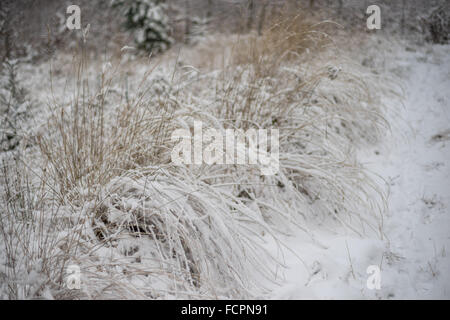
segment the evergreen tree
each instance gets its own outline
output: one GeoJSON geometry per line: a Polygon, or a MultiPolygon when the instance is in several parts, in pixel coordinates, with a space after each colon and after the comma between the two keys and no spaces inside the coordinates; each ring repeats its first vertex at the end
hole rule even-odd
{"type": "Polygon", "coordinates": [[[157,52],[166,50],[170,46],[173,41],[170,35],[171,29],[169,25],[169,20],[166,14],[166,5],[164,0],[119,0],[113,5],[120,7],[124,10],[124,14],[126,18],[125,27],[128,29],[133,31],[136,44],[138,48],[150,52],[157,52]]]}

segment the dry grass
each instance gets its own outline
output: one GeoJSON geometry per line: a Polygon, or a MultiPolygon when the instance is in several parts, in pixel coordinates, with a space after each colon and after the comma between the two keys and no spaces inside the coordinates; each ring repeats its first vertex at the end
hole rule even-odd
{"type": "MultiPolygon", "coordinates": [[[[32,264],[36,259],[29,249],[39,242],[47,261],[43,270],[47,283],[57,275],[58,282],[24,293],[21,297],[43,296],[46,287],[58,298],[57,290],[62,290],[62,268],[70,260],[82,266],[83,286],[78,296],[88,298],[191,298],[252,297],[264,294],[261,278],[275,281],[274,266],[283,264],[263,249],[264,240],[270,237],[282,248],[278,235],[288,229],[298,227],[315,238],[309,227],[320,219],[338,230],[342,226],[363,236],[372,233],[382,236],[382,215],[385,209],[383,192],[356,160],[354,147],[381,138],[388,126],[384,120],[377,85],[363,75],[358,68],[335,55],[331,40],[320,28],[326,26],[292,16],[279,20],[261,36],[250,35],[240,39],[222,55],[222,68],[214,70],[177,64],[175,71],[164,69],[160,78],[149,65],[140,79],[132,78],[134,91],[120,90],[120,78],[126,71],[123,66],[108,69],[93,77],[84,54],[75,64],[73,82],[67,85],[71,100],[52,98],[48,119],[36,137],[36,147],[23,155],[22,163],[30,164],[30,159],[36,159],[36,167],[28,174],[34,177],[27,192],[33,200],[25,212],[33,217],[39,211],[43,220],[52,222],[34,233],[36,237],[25,241],[19,253],[13,243],[24,229],[39,226],[41,219],[24,223],[17,207],[23,199],[11,196],[10,183],[5,181],[3,205],[10,209],[2,218],[2,242],[11,261],[21,256],[32,264]],[[222,131],[228,128],[276,128],[280,130],[280,172],[274,176],[261,176],[257,165],[173,166],[170,161],[172,131],[178,128],[191,128],[196,120],[222,131]],[[73,239],[62,253],[50,251],[61,246],[51,245],[62,239],[73,239]],[[13,238],[8,228],[15,229],[13,238]]],[[[9,285],[13,284],[18,275],[13,271],[5,276],[9,285]]],[[[10,297],[18,297],[18,289],[12,288],[10,297]]],[[[23,178],[19,169],[18,182],[23,178]]]]}
{"type": "MultiPolygon", "coordinates": [[[[29,169],[19,161],[15,160],[9,163],[4,162],[2,169],[2,209],[0,219],[0,231],[4,253],[4,269],[0,271],[0,275],[4,277],[6,281],[2,281],[2,298],[21,299],[40,297],[57,297],[61,298],[70,296],[69,292],[63,289],[66,265],[76,253],[76,245],[80,232],[78,228],[69,223],[64,208],[49,198],[44,183],[34,185],[30,179],[29,169]]],[[[80,215],[72,212],[70,219],[77,221],[80,215]]]]}

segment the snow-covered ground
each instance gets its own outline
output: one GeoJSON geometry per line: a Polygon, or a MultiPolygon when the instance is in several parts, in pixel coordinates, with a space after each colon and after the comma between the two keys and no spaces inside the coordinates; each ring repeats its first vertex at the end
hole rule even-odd
{"type": "MultiPolygon", "coordinates": [[[[283,262],[284,266],[277,266],[275,283],[270,279],[260,280],[266,289],[265,294],[250,292],[249,296],[270,299],[369,299],[450,298],[450,259],[447,252],[450,248],[450,65],[450,46],[420,45],[373,37],[363,47],[355,43],[345,46],[344,53],[351,55],[352,63],[365,65],[362,69],[372,77],[366,80],[377,89],[376,79],[394,79],[379,86],[381,96],[387,83],[400,84],[404,90],[402,100],[386,95],[384,102],[388,107],[385,115],[392,131],[371,147],[355,145],[358,158],[371,173],[372,177],[385,188],[387,196],[387,209],[383,218],[383,235],[381,239],[364,232],[368,225],[361,225],[361,236],[340,226],[330,215],[315,214],[313,207],[306,210],[307,218],[300,220],[308,234],[293,227],[290,232],[282,233],[291,220],[285,220],[274,228],[274,236],[257,228],[240,230],[234,235],[239,219],[231,221],[228,204],[221,211],[214,197],[220,188],[199,192],[196,184],[189,179],[179,184],[172,183],[170,174],[161,181],[152,181],[156,192],[147,187],[147,182],[126,176],[116,177],[104,187],[105,199],[120,199],[124,205],[120,207],[113,200],[99,212],[114,212],[106,220],[111,232],[119,234],[115,220],[107,220],[116,217],[126,220],[140,203],[141,195],[147,194],[157,208],[167,208],[164,224],[176,226],[168,238],[174,236],[193,237],[193,250],[198,250],[202,261],[213,261],[212,268],[228,274],[226,281],[232,290],[235,267],[242,262],[251,277],[260,277],[253,269],[261,264],[251,238],[257,230],[256,245],[262,237],[269,252],[283,262]],[[186,190],[189,195],[218,217],[225,224],[204,225],[205,241],[196,239],[194,229],[180,232],[178,218],[167,212],[187,212],[193,215],[192,221],[205,221],[196,217],[197,209],[188,202],[165,201],[169,199],[182,199],[186,190]],[[380,290],[369,288],[366,282],[370,276],[367,271],[370,266],[380,269],[380,290]],[[246,249],[240,256],[230,244],[249,230],[253,231],[242,245],[246,249]],[[218,270],[230,261],[230,269],[218,270]],[[168,189],[167,199],[161,196],[168,189]],[[348,52],[348,47],[360,49],[348,52]],[[233,236],[227,237],[229,230],[233,236]]],[[[114,239],[120,241],[120,245],[108,245],[88,251],[78,260],[87,265],[84,270],[96,267],[96,272],[84,272],[94,278],[82,281],[91,285],[82,290],[87,298],[103,297],[138,298],[182,298],[170,282],[164,283],[161,275],[175,272],[169,268],[146,278],[153,261],[147,257],[157,256],[151,237],[138,238],[133,233],[114,239]],[[131,291],[113,292],[107,297],[104,292],[119,276],[121,288],[135,286],[131,291]],[[109,278],[102,279],[98,268],[122,263],[109,278]],[[89,255],[94,251],[98,252],[94,259],[89,255]]],[[[25,64],[24,69],[24,84],[42,106],[48,99],[48,81],[42,76],[49,69],[45,63],[39,66],[25,64]]],[[[149,81],[157,88],[167,89],[164,76],[178,58],[166,54],[167,59],[149,81]]],[[[200,82],[194,94],[203,99],[205,107],[216,98],[205,82],[200,82]]],[[[243,206],[249,197],[237,195],[244,199],[241,207],[264,225],[266,217],[257,205],[243,206]]],[[[66,84],[64,68],[56,68],[59,73],[51,82],[57,93],[63,93],[66,84]]],[[[135,78],[146,72],[148,66],[132,60],[130,64],[135,78]]],[[[290,209],[289,214],[301,212],[298,202],[284,206],[279,201],[280,211],[290,209]]],[[[33,119],[38,123],[46,123],[47,114],[37,107],[33,119]]],[[[374,212],[352,212],[349,218],[357,221],[358,215],[369,216],[374,212]]],[[[186,95],[179,100],[190,107],[191,91],[186,90],[186,95]]],[[[352,123],[364,118],[352,113],[356,108],[350,110],[352,123]]],[[[240,186],[245,179],[237,178],[230,184],[240,186]]],[[[271,205],[265,212],[269,216],[277,210],[271,205]]],[[[267,193],[260,192],[261,200],[272,199],[267,193]]],[[[64,65],[65,56],[61,56],[61,61],[54,61],[57,66],[64,65]]],[[[355,98],[349,102],[361,105],[365,102],[355,98]]],[[[84,204],[80,211],[84,214],[91,204],[84,204]]],[[[211,281],[211,292],[215,291],[218,282],[211,281]]],[[[91,235],[90,242],[97,244],[97,235],[91,235]]],[[[192,54],[204,59],[194,47],[192,54]]],[[[0,266],[6,262],[0,251],[0,266]]],[[[341,168],[337,166],[326,172],[333,173],[341,168]]],[[[325,188],[328,181],[319,183],[319,188],[325,188]]],[[[221,195],[233,195],[231,188],[221,195]]],[[[280,192],[274,199],[285,200],[280,192]]],[[[212,297],[202,292],[198,297],[212,297]]],[[[339,189],[331,187],[333,196],[339,189]]],[[[182,244],[179,252],[186,252],[182,244]]],[[[276,225],[277,212],[273,220],[276,225]]],[[[355,36],[355,42],[362,40],[355,36]]],[[[119,86],[113,90],[117,94],[119,86]]],[[[243,80],[238,85],[247,83],[243,80]]]]}
{"type": "Polygon", "coordinates": [[[364,239],[350,235],[340,235],[331,231],[326,232],[323,227],[314,231],[323,246],[314,244],[302,235],[285,238],[286,243],[302,260],[286,250],[284,259],[288,269],[280,274],[281,286],[275,285],[268,297],[279,299],[309,299],[313,298],[328,299],[374,298],[391,299],[450,299],[450,119],[450,46],[411,47],[406,45],[385,56],[388,71],[393,72],[403,80],[404,94],[403,107],[393,106],[387,116],[392,126],[392,132],[380,145],[363,151],[360,157],[367,168],[378,174],[385,180],[389,195],[388,202],[389,209],[384,219],[385,239],[364,239]],[[381,289],[371,289],[367,288],[367,268],[371,265],[379,266],[381,273],[381,289]]]}

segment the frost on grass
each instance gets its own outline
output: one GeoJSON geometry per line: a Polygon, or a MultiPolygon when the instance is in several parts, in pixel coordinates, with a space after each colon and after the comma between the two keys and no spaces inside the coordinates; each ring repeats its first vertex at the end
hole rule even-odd
{"type": "MultiPolygon", "coordinates": [[[[128,80],[125,91],[120,75],[126,72],[126,66],[112,64],[95,76],[85,60],[78,62],[78,77],[69,81],[67,88],[74,93],[69,98],[55,91],[45,121],[27,141],[35,141],[31,148],[21,150],[20,161],[28,170],[19,170],[12,182],[26,191],[30,202],[23,203],[23,197],[12,196],[7,184],[3,185],[2,207],[13,208],[2,215],[2,243],[8,258],[2,260],[3,294],[7,296],[35,297],[128,298],[243,298],[263,296],[266,291],[260,279],[276,280],[276,269],[284,263],[264,250],[264,243],[271,237],[281,250],[287,250],[278,235],[300,229],[312,238],[311,225],[324,220],[360,235],[382,236],[382,215],[384,211],[384,196],[376,182],[358,163],[354,154],[355,146],[373,142],[382,137],[387,127],[378,93],[379,83],[330,49],[330,41],[321,26],[296,17],[276,24],[261,37],[252,36],[230,43],[233,47],[218,51],[228,63],[220,68],[203,67],[193,60],[192,65],[167,60],[160,69],[141,63],[128,80]],[[195,165],[175,166],[171,163],[170,154],[174,144],[170,139],[171,133],[178,128],[193,130],[194,121],[199,121],[222,132],[227,129],[280,129],[280,170],[275,176],[262,176],[257,165],[195,165]],[[35,274],[32,268],[10,270],[12,261],[23,258],[29,265],[40,266],[36,261],[43,261],[43,267],[36,271],[42,281],[34,281],[32,289],[16,281],[35,274]],[[75,292],[65,287],[65,269],[69,263],[81,266],[82,288],[75,292]],[[36,240],[21,241],[19,228],[33,228],[32,237],[51,239],[53,245],[41,245],[36,253],[26,248],[43,243],[36,240]],[[21,242],[23,251],[10,251],[16,241],[21,242]],[[22,209],[37,220],[23,221],[22,209]],[[59,209],[52,215],[49,206],[59,209]]],[[[201,57],[203,48],[190,48],[201,57]]]]}

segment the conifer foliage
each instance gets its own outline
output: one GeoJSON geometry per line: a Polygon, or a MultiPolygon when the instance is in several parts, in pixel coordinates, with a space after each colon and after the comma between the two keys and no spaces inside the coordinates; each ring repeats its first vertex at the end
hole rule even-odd
{"type": "Polygon", "coordinates": [[[135,43],[138,48],[149,52],[160,52],[165,50],[170,46],[173,41],[170,35],[171,30],[168,17],[166,13],[167,7],[164,0],[119,0],[113,5],[122,9],[126,18],[125,27],[129,30],[133,31],[135,43]]]}

